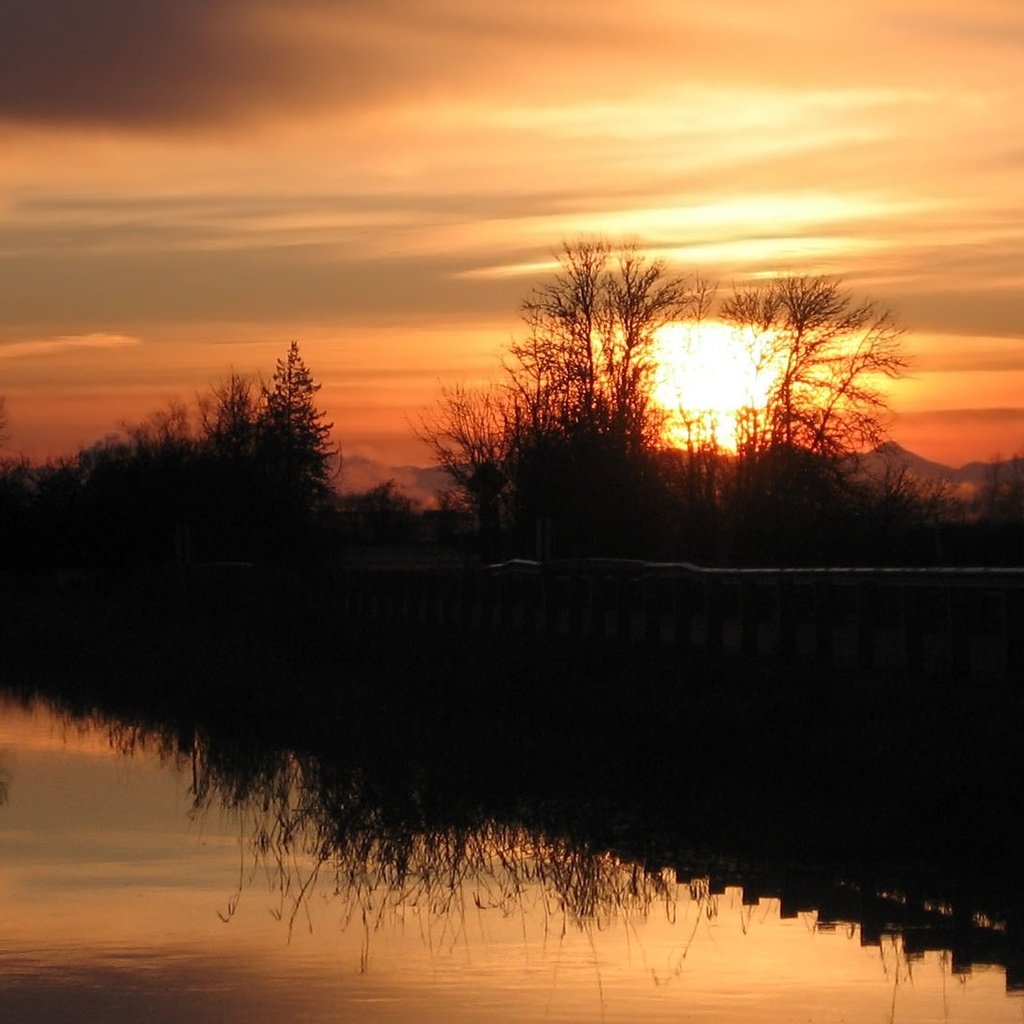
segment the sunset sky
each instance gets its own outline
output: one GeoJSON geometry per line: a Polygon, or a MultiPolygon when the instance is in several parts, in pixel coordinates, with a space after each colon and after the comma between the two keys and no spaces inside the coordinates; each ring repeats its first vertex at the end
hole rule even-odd
{"type": "Polygon", "coordinates": [[[518,324],[519,301],[547,273],[560,241],[595,232],[638,241],[677,266],[724,282],[773,271],[839,273],[854,291],[893,307],[906,327],[911,374],[892,391],[894,438],[920,454],[953,464],[1024,450],[1024,5],[1018,0],[723,0],[699,4],[668,0],[288,0],[4,0],[0,7],[0,390],[6,397],[10,454],[66,454],[175,399],[187,400],[231,369],[269,374],[290,339],[298,339],[345,451],[389,464],[429,461],[407,424],[446,381],[487,379],[518,324]]]}

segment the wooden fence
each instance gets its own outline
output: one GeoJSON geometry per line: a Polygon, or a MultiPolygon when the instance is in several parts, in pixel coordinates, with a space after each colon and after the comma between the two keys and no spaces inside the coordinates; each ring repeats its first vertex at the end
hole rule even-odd
{"type": "Polygon", "coordinates": [[[381,621],[431,624],[440,629],[513,632],[546,637],[580,638],[596,642],[642,644],[831,666],[899,669],[911,674],[944,674],[965,678],[1012,681],[1024,673],[1024,570],[932,568],[722,569],[686,564],[587,559],[543,562],[514,561],[477,570],[350,570],[345,577],[343,600],[348,615],[381,621]]]}

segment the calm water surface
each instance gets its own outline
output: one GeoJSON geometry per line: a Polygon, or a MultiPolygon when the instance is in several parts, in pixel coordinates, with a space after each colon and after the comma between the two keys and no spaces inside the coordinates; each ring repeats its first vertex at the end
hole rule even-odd
{"type": "Polygon", "coordinates": [[[748,900],[735,885],[714,893],[707,878],[677,880],[675,873],[648,874],[610,854],[585,857],[557,841],[509,827],[398,838],[394,829],[374,833],[365,816],[325,842],[324,822],[303,803],[301,765],[266,774],[264,788],[248,785],[227,795],[210,784],[203,765],[169,741],[114,725],[74,721],[35,704],[28,707],[0,699],[0,968],[0,1020],[7,1022],[117,1022],[450,1021],[999,1022],[1024,1020],[1024,1000],[1007,990],[1005,971],[977,963],[967,972],[940,949],[915,954],[899,934],[867,942],[858,923],[825,922],[816,910],[784,911],[779,899],[748,900]]]}

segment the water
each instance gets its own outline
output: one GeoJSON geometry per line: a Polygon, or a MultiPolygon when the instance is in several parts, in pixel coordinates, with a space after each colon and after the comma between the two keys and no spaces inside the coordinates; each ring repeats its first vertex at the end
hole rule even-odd
{"type": "MultiPolygon", "coordinates": [[[[899,911],[900,899],[873,901],[874,917],[862,925],[840,908],[844,899],[863,907],[872,901],[841,886],[814,906],[786,895],[754,897],[734,881],[647,864],[514,822],[466,821],[459,810],[448,823],[412,824],[410,805],[390,809],[359,774],[304,758],[250,749],[233,760],[194,736],[176,736],[4,700],[0,708],[0,1016],[11,1024],[63,1022],[242,1022],[541,1021],[992,1022],[1024,1020],[1024,1004],[994,961],[1013,953],[1002,921],[976,918],[968,942],[979,958],[968,966],[925,936],[884,926],[884,905],[899,911]]],[[[941,935],[950,908],[935,906],[914,919],[934,922],[930,934],[941,935]]]]}

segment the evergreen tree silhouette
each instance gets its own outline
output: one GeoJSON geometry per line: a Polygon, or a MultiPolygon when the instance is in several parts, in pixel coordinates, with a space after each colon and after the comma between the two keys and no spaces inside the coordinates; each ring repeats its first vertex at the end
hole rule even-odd
{"type": "Polygon", "coordinates": [[[298,343],[292,340],[285,358],[278,359],[270,385],[263,385],[263,410],[259,428],[261,457],[268,472],[293,502],[307,510],[329,493],[330,461],[335,452],[329,439],[333,424],[325,421],[325,413],[316,408],[315,397],[321,386],[315,382],[300,353],[298,343]]]}

